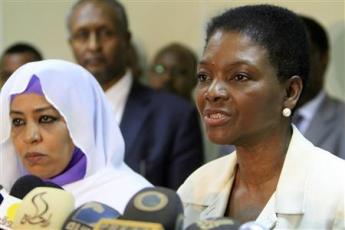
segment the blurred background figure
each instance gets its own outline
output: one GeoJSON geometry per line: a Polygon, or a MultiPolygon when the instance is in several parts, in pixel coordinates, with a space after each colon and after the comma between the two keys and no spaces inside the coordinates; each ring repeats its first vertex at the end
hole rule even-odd
{"type": "MultiPolygon", "coordinates": [[[[154,57],[148,74],[148,81],[150,86],[155,89],[167,90],[188,100],[195,104],[194,100],[193,91],[197,81],[196,75],[197,61],[197,56],[191,49],[186,46],[179,43],[173,43],[161,48],[154,57]]],[[[224,147],[215,144],[209,141],[204,129],[203,130],[204,156],[205,163],[220,156],[219,151],[224,147]]],[[[227,153],[231,152],[227,145],[225,150],[221,152],[228,151],[227,153]]]]}
{"type": "Polygon", "coordinates": [[[1,57],[0,64],[0,88],[4,83],[15,70],[22,65],[33,61],[39,61],[43,59],[41,54],[39,50],[32,45],[27,43],[15,43],[6,49],[3,53],[1,57]]]}
{"type": "Polygon", "coordinates": [[[134,75],[140,73],[135,63],[137,59],[132,45],[131,34],[125,9],[121,3],[115,0],[79,0],[72,8],[67,23],[69,34],[69,42],[75,58],[77,62],[93,74],[104,90],[115,114],[115,118],[119,125],[125,141],[125,162],[133,169],[155,185],[176,189],[187,177],[193,171],[203,163],[203,142],[196,107],[189,102],[175,95],[162,91],[154,90],[142,84],[138,81],[140,77],[134,75]]]}
{"type": "Polygon", "coordinates": [[[174,43],[161,48],[158,52],[154,58],[149,72],[149,85],[156,89],[164,89],[181,96],[188,100],[192,101],[192,92],[196,84],[196,74],[197,58],[193,51],[187,47],[178,43],[174,43]]]}
{"type": "Polygon", "coordinates": [[[293,118],[295,124],[307,139],[308,139],[315,145],[331,152],[341,158],[345,159],[345,103],[331,96],[325,92],[324,87],[326,72],[330,57],[330,47],[327,33],[323,26],[315,20],[309,17],[301,15],[300,17],[304,22],[309,35],[310,57],[310,68],[309,81],[304,90],[293,118]]]}

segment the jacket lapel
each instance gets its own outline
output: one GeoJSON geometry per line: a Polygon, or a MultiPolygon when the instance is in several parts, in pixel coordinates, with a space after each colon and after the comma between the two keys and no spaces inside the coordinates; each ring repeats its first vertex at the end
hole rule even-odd
{"type": "Polygon", "coordinates": [[[234,174],[236,167],[237,158],[236,156],[236,152],[234,152],[229,155],[223,158],[222,162],[226,162],[227,166],[224,170],[220,171],[217,169],[211,172],[213,182],[211,186],[202,191],[201,198],[196,198],[198,199],[191,202],[204,206],[206,206],[204,210],[200,212],[200,219],[204,219],[213,218],[224,216],[225,211],[227,206],[230,193],[233,184],[234,178],[234,174]],[[217,173],[217,177],[213,176],[217,173]]]}
{"type": "Polygon", "coordinates": [[[310,141],[316,145],[320,145],[327,135],[332,132],[331,130],[333,126],[330,124],[334,121],[333,117],[337,114],[335,114],[336,112],[329,97],[326,95],[315,114],[305,134],[305,138],[306,136],[310,141]]]}
{"type": "Polygon", "coordinates": [[[297,226],[298,221],[303,217],[304,211],[304,206],[305,194],[308,182],[308,174],[313,163],[312,153],[309,151],[311,143],[306,144],[303,140],[304,138],[297,128],[293,127],[293,133],[280,177],[275,193],[272,196],[264,209],[259,216],[256,221],[266,228],[270,229],[274,227],[280,227],[287,228],[290,226],[297,226]]]}
{"type": "Polygon", "coordinates": [[[266,229],[271,229],[275,226],[277,221],[277,217],[275,207],[276,200],[275,197],[275,193],[274,193],[269,200],[265,207],[256,220],[257,224],[258,223],[266,229]]]}
{"type": "Polygon", "coordinates": [[[217,195],[211,198],[206,202],[210,204],[200,213],[200,218],[203,219],[213,218],[223,216],[226,209],[226,207],[228,203],[229,196],[233,182],[234,178],[233,176],[224,186],[217,195]]]}
{"type": "MultiPolygon", "coordinates": [[[[308,188],[308,175],[310,172],[313,161],[313,155],[309,148],[313,144],[304,142],[307,141],[297,129],[296,127],[293,127],[293,133],[278,184],[275,193],[273,193],[270,199],[256,220],[256,222],[267,229],[278,228],[283,228],[287,229],[292,226],[298,226],[298,223],[303,216],[304,212],[305,193],[308,188]]],[[[189,200],[190,203],[201,205],[206,208],[200,212],[200,219],[204,219],[224,216],[224,214],[233,182],[234,179],[233,174],[236,163],[236,155],[235,154],[229,158],[229,166],[228,171],[219,174],[219,178],[227,179],[226,183],[221,180],[213,184],[219,192],[215,192],[204,191],[207,196],[202,195],[203,199],[198,198],[199,202],[193,200],[189,200]]]]}
{"type": "Polygon", "coordinates": [[[135,142],[135,140],[139,133],[150,111],[148,104],[150,103],[150,99],[149,94],[145,92],[146,88],[145,88],[138,83],[134,82],[129,95],[128,98],[120,126],[125,142],[126,148],[126,155],[130,154],[135,142]]]}

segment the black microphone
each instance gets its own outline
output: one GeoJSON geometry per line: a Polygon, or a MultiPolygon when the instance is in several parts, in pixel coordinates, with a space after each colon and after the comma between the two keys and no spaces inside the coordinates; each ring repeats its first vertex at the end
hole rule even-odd
{"type": "MultiPolygon", "coordinates": [[[[0,205],[1,205],[4,199],[4,197],[0,192],[0,205]]],[[[0,190],[2,189],[1,187],[0,190]]]]}
{"type": "Polygon", "coordinates": [[[44,184],[45,182],[45,186],[42,187],[49,187],[58,189],[62,189],[62,190],[64,189],[60,186],[54,183],[49,181],[45,181],[44,184]]]}
{"type": "Polygon", "coordinates": [[[115,219],[119,217],[120,213],[116,210],[107,205],[95,201],[91,201],[93,202],[88,202],[82,205],[72,212],[67,219],[66,219],[62,228],[64,230],[92,230],[100,219],[115,219]]]}
{"type": "Polygon", "coordinates": [[[26,175],[22,177],[21,177],[15,182],[10,191],[10,195],[11,195],[20,199],[22,199],[31,191],[37,187],[51,187],[60,189],[64,189],[61,187],[51,182],[44,182],[43,180],[36,176],[32,175],[26,175]]]}
{"type": "Polygon", "coordinates": [[[137,224],[139,228],[142,223],[157,223],[162,225],[165,230],[175,230],[183,228],[183,206],[181,201],[179,197],[176,192],[170,189],[161,187],[151,187],[149,188],[145,188],[136,193],[129,201],[125,208],[123,216],[120,216],[119,219],[124,220],[133,221],[133,226],[137,224]]]}

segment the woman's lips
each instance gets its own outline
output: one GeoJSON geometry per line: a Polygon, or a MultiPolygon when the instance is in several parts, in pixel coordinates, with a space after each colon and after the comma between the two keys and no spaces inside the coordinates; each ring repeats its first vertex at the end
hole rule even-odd
{"type": "Polygon", "coordinates": [[[204,114],[203,112],[204,121],[207,125],[212,126],[221,126],[225,124],[229,121],[231,117],[229,113],[219,110],[205,110],[204,114]]]}
{"type": "Polygon", "coordinates": [[[34,164],[40,163],[46,156],[45,154],[34,152],[30,152],[25,155],[25,158],[29,163],[34,164]]]}

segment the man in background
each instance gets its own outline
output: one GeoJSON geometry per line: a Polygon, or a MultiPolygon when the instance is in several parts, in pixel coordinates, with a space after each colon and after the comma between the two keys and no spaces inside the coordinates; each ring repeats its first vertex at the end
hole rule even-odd
{"type": "Polygon", "coordinates": [[[300,16],[305,24],[309,37],[310,45],[310,72],[308,85],[306,85],[298,104],[297,109],[294,114],[293,120],[295,124],[307,139],[309,139],[314,145],[327,150],[339,157],[345,159],[345,103],[332,97],[326,93],[324,89],[325,75],[329,61],[330,53],[329,43],[327,34],[325,30],[318,22],[311,18],[304,16],[300,16]]]}
{"type": "Polygon", "coordinates": [[[155,185],[177,189],[187,176],[203,163],[203,147],[201,133],[196,109],[188,102],[176,96],[163,92],[159,92],[146,87],[136,81],[138,77],[133,75],[130,69],[130,49],[131,35],[125,10],[117,0],[80,0],[72,8],[67,23],[69,34],[69,42],[77,62],[91,72],[96,78],[105,91],[106,95],[111,103],[124,138],[125,144],[125,162],[133,169],[144,176],[155,185]]]}
{"type": "Polygon", "coordinates": [[[3,53],[0,60],[0,87],[1,87],[14,71],[22,65],[27,63],[30,62],[42,60],[42,56],[40,52],[33,46],[29,44],[25,43],[15,43],[6,49],[3,53]]]}

